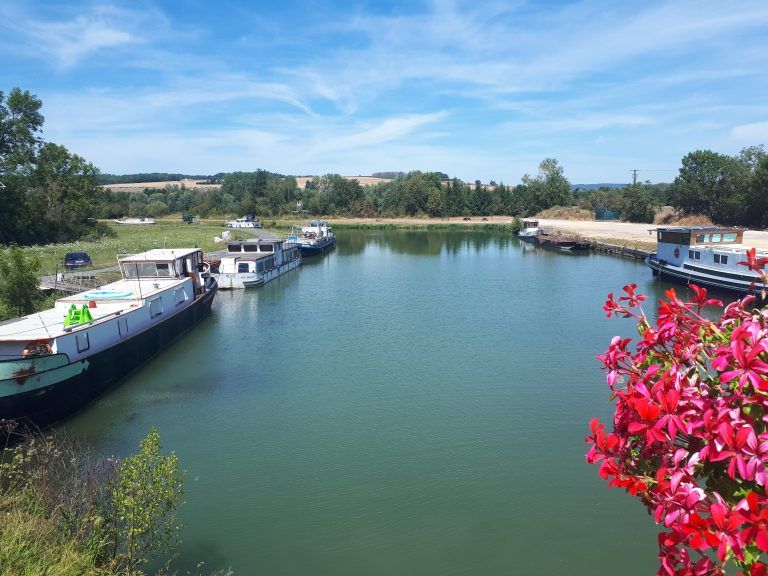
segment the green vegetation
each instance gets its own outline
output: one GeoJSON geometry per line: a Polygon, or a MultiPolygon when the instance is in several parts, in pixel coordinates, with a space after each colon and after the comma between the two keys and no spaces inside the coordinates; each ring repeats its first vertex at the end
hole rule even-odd
{"type": "Polygon", "coordinates": [[[683,158],[679,174],[671,186],[669,192],[670,204],[685,215],[701,214],[718,223],[732,225],[744,225],[756,227],[768,227],[768,157],[762,145],[745,148],[736,156],[729,156],[708,150],[699,150],[690,153],[683,158]]]}
{"type": "Polygon", "coordinates": [[[0,320],[26,315],[35,312],[44,298],[39,289],[38,273],[40,268],[40,259],[35,253],[24,253],[19,247],[13,247],[0,253],[0,320]]]}
{"type": "MultiPolygon", "coordinates": [[[[117,264],[116,258],[118,254],[127,254],[140,252],[155,248],[172,247],[199,247],[206,251],[220,249],[222,245],[213,243],[214,236],[220,236],[225,227],[218,225],[210,224],[188,225],[179,222],[160,222],[154,225],[144,226],[123,226],[111,224],[107,227],[114,233],[110,236],[97,239],[26,247],[22,250],[27,254],[34,254],[40,261],[40,269],[42,274],[51,274],[62,270],[64,257],[67,252],[78,251],[87,252],[92,259],[94,268],[112,267],[117,264]]],[[[3,252],[0,248],[0,259],[3,252]]]]}
{"type": "Polygon", "coordinates": [[[600,210],[608,210],[620,213],[622,219],[632,222],[650,223],[654,221],[656,209],[662,205],[664,198],[661,193],[665,188],[645,182],[634,184],[618,189],[600,188],[582,195],[578,205],[593,212],[600,210]]]}
{"type": "Polygon", "coordinates": [[[76,238],[101,236],[108,233],[108,229],[91,219],[100,200],[101,190],[97,184],[98,170],[79,156],[70,153],[62,146],[44,142],[39,136],[44,120],[40,110],[43,103],[27,91],[14,88],[7,96],[0,90],[0,182],[3,186],[0,196],[0,242],[22,244],[66,241],[76,238]]]}
{"type": "MultiPolygon", "coordinates": [[[[154,428],[141,443],[139,452],[123,460],[96,457],[82,445],[63,435],[32,434],[23,442],[0,453],[0,565],[1,574],[135,576],[143,574],[141,567],[158,558],[170,559],[169,555],[178,540],[178,527],[174,514],[182,502],[183,481],[177,458],[173,455],[160,455],[160,438],[154,428]]],[[[0,422],[3,426],[0,435],[19,432],[10,422],[0,422]]]]}

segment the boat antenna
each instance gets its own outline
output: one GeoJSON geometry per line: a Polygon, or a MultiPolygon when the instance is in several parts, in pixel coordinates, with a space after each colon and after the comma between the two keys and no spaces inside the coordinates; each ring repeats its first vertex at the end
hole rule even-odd
{"type": "Polygon", "coordinates": [[[139,274],[138,266],[138,262],[134,262],[136,270],[136,278],[138,286],[139,296],[140,294],[140,299],[143,299],[139,274]]]}

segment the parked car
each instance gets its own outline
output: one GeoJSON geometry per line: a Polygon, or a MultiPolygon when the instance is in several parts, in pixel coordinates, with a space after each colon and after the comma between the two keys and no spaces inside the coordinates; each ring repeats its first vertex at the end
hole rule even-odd
{"type": "Polygon", "coordinates": [[[64,267],[68,270],[91,266],[92,265],[92,261],[88,254],[84,252],[68,252],[64,259],[64,267]]]}

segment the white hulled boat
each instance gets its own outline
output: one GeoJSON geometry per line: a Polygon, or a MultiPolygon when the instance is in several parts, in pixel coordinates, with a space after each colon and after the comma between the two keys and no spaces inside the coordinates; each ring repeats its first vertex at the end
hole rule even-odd
{"type": "Polygon", "coordinates": [[[523,228],[519,231],[517,235],[519,239],[525,241],[529,242],[533,242],[539,233],[539,224],[538,220],[527,220],[523,220],[523,228]]]}
{"type": "MultiPolygon", "coordinates": [[[[646,261],[655,275],[660,275],[677,281],[744,293],[761,291],[764,286],[758,273],[738,263],[747,261],[748,246],[743,245],[744,228],[708,227],[665,227],[656,229],[657,239],[657,251],[649,256],[646,261]]],[[[758,250],[757,257],[768,257],[768,252],[758,250]]]]}
{"type": "Polygon", "coordinates": [[[28,420],[39,426],[56,421],[76,411],[134,369],[161,351],[208,315],[217,289],[216,281],[205,272],[202,252],[196,248],[155,250],[118,258],[122,279],[99,288],[58,299],[53,309],[0,323],[0,419],[28,420]]]}
{"type": "Polygon", "coordinates": [[[301,254],[299,248],[294,245],[289,245],[282,239],[274,238],[270,239],[254,239],[228,243],[226,253],[221,259],[219,266],[218,284],[221,289],[239,289],[260,286],[287,272],[296,268],[301,264],[301,254]]]}

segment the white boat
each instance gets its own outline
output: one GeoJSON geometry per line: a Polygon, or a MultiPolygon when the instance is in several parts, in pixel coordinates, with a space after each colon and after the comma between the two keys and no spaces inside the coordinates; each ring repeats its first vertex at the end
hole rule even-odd
{"type": "Polygon", "coordinates": [[[260,286],[287,272],[296,268],[301,264],[301,254],[298,246],[286,245],[285,240],[274,238],[269,239],[251,239],[227,244],[226,255],[222,257],[219,265],[218,284],[221,289],[240,289],[260,286]]]}
{"type": "Polygon", "coordinates": [[[235,220],[226,222],[226,227],[233,228],[262,228],[262,223],[257,219],[241,218],[235,220]]]}
{"type": "Polygon", "coordinates": [[[336,239],[333,231],[326,221],[322,220],[310,220],[306,226],[296,227],[298,229],[288,238],[288,242],[293,245],[298,246],[301,251],[302,256],[312,256],[321,254],[335,246],[336,239]]]}
{"type": "MultiPolygon", "coordinates": [[[[690,283],[743,293],[752,292],[759,292],[765,287],[758,273],[738,263],[746,262],[748,246],[743,245],[744,228],[707,227],[665,227],[656,229],[657,239],[657,251],[649,256],[646,261],[654,274],[684,283],[690,283]]],[[[757,258],[768,257],[768,251],[757,251],[757,258]]]]}
{"type": "Polygon", "coordinates": [[[29,421],[39,426],[56,421],[78,410],[134,369],[165,348],[208,315],[217,289],[216,281],[205,272],[202,252],[197,248],[155,250],[118,258],[122,279],[99,288],[58,299],[52,309],[0,323],[0,418],[29,421]]]}
{"type": "Polygon", "coordinates": [[[523,228],[519,231],[517,235],[519,239],[524,241],[533,242],[539,233],[539,222],[536,220],[523,220],[523,228]]]}
{"type": "Polygon", "coordinates": [[[150,225],[155,224],[154,220],[150,218],[126,218],[124,219],[118,219],[114,220],[115,223],[123,225],[150,225]]]}

